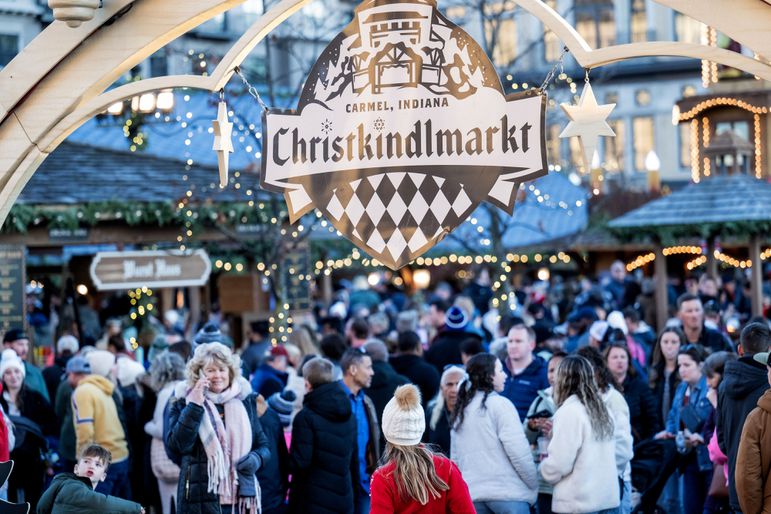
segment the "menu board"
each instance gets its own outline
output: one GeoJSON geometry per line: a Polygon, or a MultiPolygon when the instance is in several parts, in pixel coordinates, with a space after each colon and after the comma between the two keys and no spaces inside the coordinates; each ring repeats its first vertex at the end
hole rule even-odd
{"type": "Polygon", "coordinates": [[[10,328],[21,328],[25,326],[25,247],[16,245],[0,245],[0,328],[4,331],[10,328]]]}
{"type": "Polygon", "coordinates": [[[281,284],[283,291],[284,302],[289,304],[289,310],[294,311],[298,311],[310,309],[311,305],[311,300],[310,281],[312,273],[310,262],[310,252],[308,246],[303,244],[295,247],[285,253],[281,268],[281,284]]]}

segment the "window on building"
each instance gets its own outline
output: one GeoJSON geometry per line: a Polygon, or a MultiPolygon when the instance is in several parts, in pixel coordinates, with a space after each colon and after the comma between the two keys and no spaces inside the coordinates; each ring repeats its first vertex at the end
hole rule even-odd
{"type": "Polygon", "coordinates": [[[688,43],[700,44],[701,42],[703,24],[696,20],[680,13],[675,12],[674,22],[675,24],[675,40],[688,43]]]}
{"type": "Polygon", "coordinates": [[[615,103],[613,104],[618,104],[618,93],[613,91],[612,91],[605,93],[604,99],[605,99],[604,103],[606,104],[615,103]]]}
{"type": "Polygon", "coordinates": [[[19,35],[0,34],[0,67],[4,67],[6,65],[15,57],[19,50],[19,35]]]}
{"type": "Polygon", "coordinates": [[[608,124],[612,128],[616,135],[615,137],[609,137],[603,138],[604,142],[604,157],[605,169],[610,172],[618,172],[624,169],[625,128],[625,123],[623,119],[616,119],[614,120],[608,120],[608,124]]]}
{"type": "Polygon", "coordinates": [[[458,22],[465,19],[466,15],[466,6],[448,6],[444,11],[447,17],[454,21],[458,22]]]}
{"type": "Polygon", "coordinates": [[[576,169],[582,172],[589,172],[584,168],[583,152],[582,154],[579,138],[575,137],[570,137],[572,138],[568,138],[569,144],[571,162],[576,169]]]}
{"type": "MultiPolygon", "coordinates": [[[[554,62],[558,60],[562,52],[563,45],[558,36],[550,29],[544,26],[544,57],[547,62],[554,62]]],[[[554,10],[557,11],[557,4],[556,0],[546,0],[546,4],[554,10]]]]}
{"type": "Polygon", "coordinates": [[[654,122],[652,117],[637,117],[633,119],[633,127],[634,157],[635,169],[638,171],[645,171],[645,159],[648,153],[654,149],[654,122]]]}
{"type": "Polygon", "coordinates": [[[678,125],[679,141],[679,162],[681,167],[690,167],[691,163],[691,143],[690,145],[691,129],[689,123],[681,123],[678,125]]]}
{"type": "Polygon", "coordinates": [[[512,16],[512,7],[507,4],[500,3],[492,5],[487,11],[485,22],[486,41],[488,42],[488,50],[492,47],[492,58],[495,65],[501,67],[509,65],[515,58],[517,53],[517,42],[516,23],[512,16]]]}
{"type": "Polygon", "coordinates": [[[731,131],[748,142],[752,141],[750,134],[749,122],[741,120],[739,121],[728,121],[715,123],[715,135],[718,135],[724,132],[731,131]]]}
{"type": "Polygon", "coordinates": [[[613,45],[616,41],[616,28],[614,14],[614,8],[612,0],[576,0],[575,5],[576,29],[581,36],[586,40],[588,44],[594,48],[599,48],[613,45]]]}
{"type": "Polygon", "coordinates": [[[651,95],[649,91],[644,89],[636,90],[635,96],[635,100],[637,105],[643,107],[648,106],[651,101],[651,95]]]}
{"type": "Polygon", "coordinates": [[[559,164],[561,161],[561,139],[558,137],[562,129],[560,125],[556,124],[552,124],[548,126],[547,139],[547,159],[550,164],[559,164]]]}
{"type": "Polygon", "coordinates": [[[681,93],[684,98],[691,97],[696,95],[697,91],[696,87],[695,87],[691,85],[688,85],[683,87],[681,93]]]}
{"type": "Polygon", "coordinates": [[[630,28],[630,42],[643,42],[648,41],[648,29],[646,7],[646,0],[632,0],[631,5],[630,28]]]}
{"type": "Polygon", "coordinates": [[[164,49],[161,49],[150,57],[150,76],[154,77],[165,76],[168,74],[168,63],[166,55],[164,49]]]}

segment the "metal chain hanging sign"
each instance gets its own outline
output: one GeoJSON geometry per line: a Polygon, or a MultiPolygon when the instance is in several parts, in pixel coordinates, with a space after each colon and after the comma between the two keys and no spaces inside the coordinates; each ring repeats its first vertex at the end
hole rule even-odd
{"type": "Polygon", "coordinates": [[[273,110],[263,113],[263,151],[261,185],[266,189],[284,193],[292,223],[315,207],[347,238],[388,267],[397,270],[431,248],[467,218],[484,200],[512,213],[519,183],[546,174],[544,123],[546,99],[540,90],[506,97],[495,69],[482,49],[470,36],[439,13],[434,0],[367,1],[356,9],[354,20],[324,50],[308,76],[296,111],[273,110]]]}

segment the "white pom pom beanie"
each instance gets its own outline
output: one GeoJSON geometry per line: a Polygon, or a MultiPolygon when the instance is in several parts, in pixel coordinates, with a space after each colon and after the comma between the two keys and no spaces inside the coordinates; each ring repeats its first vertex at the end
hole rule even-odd
{"type": "Polygon", "coordinates": [[[399,446],[412,446],[420,443],[425,429],[425,414],[421,404],[420,392],[415,385],[407,384],[397,388],[392,399],[388,403],[383,411],[382,422],[382,427],[385,438],[389,443],[399,446]]]}

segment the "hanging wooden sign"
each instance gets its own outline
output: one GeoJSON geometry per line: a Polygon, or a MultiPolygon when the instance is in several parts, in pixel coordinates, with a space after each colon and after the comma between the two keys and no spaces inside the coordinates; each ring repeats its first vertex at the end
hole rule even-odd
{"type": "Polygon", "coordinates": [[[315,207],[343,234],[357,246],[394,270],[424,253],[465,220],[483,200],[512,213],[519,183],[546,174],[544,126],[545,97],[536,92],[505,96],[498,75],[482,48],[470,36],[438,12],[434,1],[401,0],[397,1],[370,0],[357,7],[354,20],[325,48],[308,77],[296,111],[269,111],[264,115],[261,187],[284,193],[292,223],[315,207]]]}
{"type": "Polygon", "coordinates": [[[90,277],[99,291],[131,289],[140,287],[161,288],[191,287],[204,285],[208,281],[211,270],[210,260],[207,253],[201,248],[188,253],[176,251],[138,251],[100,252],[95,255],[90,266],[90,277]]]}

